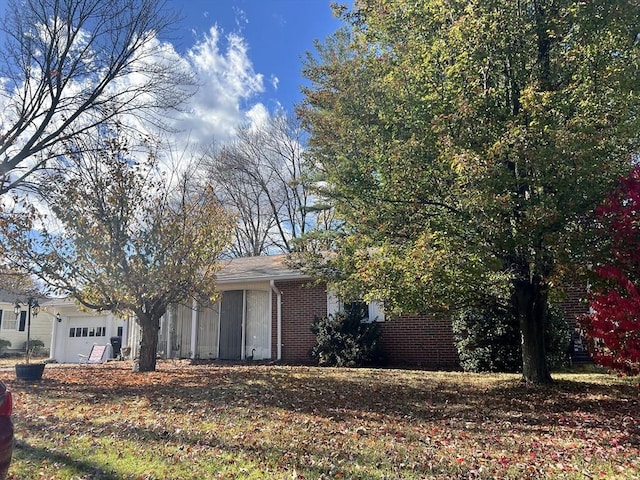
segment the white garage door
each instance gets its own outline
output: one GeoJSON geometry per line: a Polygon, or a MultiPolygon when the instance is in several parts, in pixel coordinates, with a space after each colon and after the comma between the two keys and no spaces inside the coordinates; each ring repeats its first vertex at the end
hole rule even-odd
{"type": "Polygon", "coordinates": [[[65,335],[64,358],[64,363],[76,363],[80,360],[78,354],[88,355],[91,349],[94,344],[104,345],[109,344],[109,339],[106,335],[105,317],[91,317],[73,318],[69,319],[67,328],[63,335],[65,335]]]}

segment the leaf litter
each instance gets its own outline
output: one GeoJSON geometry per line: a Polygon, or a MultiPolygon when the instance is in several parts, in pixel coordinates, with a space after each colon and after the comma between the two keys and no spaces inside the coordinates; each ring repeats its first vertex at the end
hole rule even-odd
{"type": "Polygon", "coordinates": [[[446,479],[551,478],[640,479],[640,409],[637,385],[632,380],[602,375],[561,375],[552,386],[533,386],[521,383],[515,375],[475,375],[453,372],[296,367],[290,366],[196,364],[186,361],[160,361],[156,373],[133,373],[126,361],[93,366],[48,366],[42,383],[30,384],[6,379],[15,397],[14,419],[17,442],[10,480],[29,478],[26,466],[39,464],[39,478],[109,479],[126,478],[277,478],[286,479],[371,478],[446,479]],[[115,459],[97,453],[117,444],[115,459]]]}

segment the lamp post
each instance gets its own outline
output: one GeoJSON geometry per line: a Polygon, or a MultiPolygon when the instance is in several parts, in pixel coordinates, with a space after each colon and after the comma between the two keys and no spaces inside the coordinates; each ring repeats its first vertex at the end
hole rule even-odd
{"type": "MultiPolygon", "coordinates": [[[[26,364],[29,364],[30,358],[30,350],[31,337],[30,339],[31,321],[32,317],[37,317],[40,307],[37,299],[33,297],[29,297],[27,300],[27,331],[26,356],[25,358],[26,364]]],[[[17,299],[13,309],[17,319],[21,312],[22,308],[17,299]]]]}

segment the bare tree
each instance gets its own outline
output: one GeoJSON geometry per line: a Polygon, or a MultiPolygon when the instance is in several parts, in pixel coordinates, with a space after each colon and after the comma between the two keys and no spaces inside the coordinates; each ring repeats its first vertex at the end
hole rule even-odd
{"type": "Polygon", "coordinates": [[[166,116],[166,109],[175,108],[191,94],[195,85],[194,80],[170,49],[158,41],[157,35],[171,27],[177,17],[168,11],[164,0],[8,0],[5,16],[0,22],[5,41],[0,53],[0,188],[0,195],[24,183],[27,177],[46,166],[48,160],[64,153],[63,143],[92,130],[96,126],[115,118],[129,116],[129,125],[134,128],[144,122],[162,123],[159,112],[166,116]]]}
{"type": "Polygon", "coordinates": [[[134,315],[142,330],[140,353],[140,371],[155,371],[159,322],[170,304],[187,303],[194,299],[201,301],[215,298],[215,276],[219,266],[218,258],[229,242],[232,225],[231,219],[207,191],[193,191],[189,169],[175,178],[162,174],[155,151],[151,150],[146,158],[131,157],[123,136],[117,130],[95,134],[91,145],[68,146],[67,168],[57,172],[51,180],[47,200],[53,218],[48,218],[37,209],[27,204],[4,212],[0,218],[0,244],[3,256],[13,268],[29,271],[55,291],[69,295],[84,307],[134,315]]]}
{"type": "Polygon", "coordinates": [[[261,187],[254,182],[242,169],[227,168],[228,163],[225,157],[229,153],[226,147],[211,146],[206,152],[204,161],[205,169],[205,178],[204,183],[211,185],[217,199],[227,210],[233,214],[236,220],[232,243],[229,247],[229,253],[234,257],[253,256],[258,256],[267,251],[270,245],[269,234],[275,223],[271,207],[268,202],[267,196],[261,187]]]}
{"type": "Polygon", "coordinates": [[[294,249],[295,241],[313,228],[319,226],[318,220],[322,214],[314,211],[313,206],[312,182],[310,165],[305,153],[305,135],[298,120],[282,113],[271,117],[262,125],[243,126],[236,131],[236,139],[232,144],[207,151],[207,180],[213,187],[223,204],[236,214],[238,221],[236,232],[236,241],[231,253],[238,256],[254,256],[274,251],[289,252],[294,249]]]}

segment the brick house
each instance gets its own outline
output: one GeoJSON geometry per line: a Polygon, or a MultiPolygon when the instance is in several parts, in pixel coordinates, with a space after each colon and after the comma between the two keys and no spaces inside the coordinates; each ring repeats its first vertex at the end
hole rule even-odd
{"type": "MultiPolygon", "coordinates": [[[[294,364],[312,363],[310,352],[316,340],[311,328],[314,318],[338,311],[341,303],[327,290],[327,286],[287,266],[284,255],[229,259],[218,275],[217,287],[222,296],[217,303],[209,305],[182,305],[171,308],[161,322],[158,351],[164,358],[277,361],[294,364]]],[[[459,367],[450,321],[444,318],[430,318],[418,315],[405,315],[387,319],[378,305],[372,303],[369,307],[369,317],[379,322],[382,346],[388,365],[434,369],[455,369],[459,367]]],[[[140,340],[140,329],[130,327],[128,343],[135,357],[140,340]]],[[[575,314],[580,308],[571,300],[565,306],[571,321],[575,322],[575,314]]]]}

